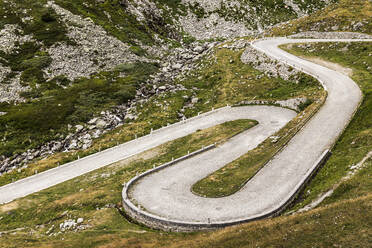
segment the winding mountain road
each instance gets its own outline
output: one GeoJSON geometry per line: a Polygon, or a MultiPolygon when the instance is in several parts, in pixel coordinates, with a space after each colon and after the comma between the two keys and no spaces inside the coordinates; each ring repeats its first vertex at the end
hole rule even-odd
{"type": "Polygon", "coordinates": [[[129,198],[127,194],[127,188],[123,191],[124,205],[130,215],[138,217],[135,213],[141,212],[142,216],[138,221],[150,224],[142,218],[161,222],[165,230],[188,226],[208,227],[211,223],[227,225],[264,217],[285,205],[314,170],[318,159],[326,150],[330,149],[351,119],[362,98],[361,90],[350,78],[337,72],[289,54],[278,48],[278,45],[290,43],[337,41],[372,41],[372,40],[321,40],[276,38],[274,39],[255,41],[252,46],[272,57],[300,68],[306,72],[319,78],[328,92],[328,97],[323,107],[288,144],[282,151],[278,154],[262,169],[237,193],[223,198],[204,198],[191,193],[190,188],[197,181],[254,148],[264,140],[276,132],[295,116],[295,112],[287,109],[269,106],[249,106],[233,108],[226,107],[155,131],[151,134],[87,157],[32,176],[4,186],[0,187],[0,204],[5,203],[44,189],[158,146],[166,142],[227,121],[239,119],[254,119],[260,121],[258,125],[234,137],[219,147],[205,152],[159,171],[148,175],[129,187],[129,198]],[[133,199],[146,210],[140,210],[130,200],[133,199]]]}
{"type": "MultiPolygon", "coordinates": [[[[251,137],[253,130],[245,132],[235,137],[220,147],[206,152],[156,172],[149,174],[130,185],[126,186],[123,191],[123,204],[129,214],[134,218],[145,224],[159,228],[179,231],[231,225],[265,217],[278,212],[289,202],[319,165],[319,160],[333,145],[353,116],[362,98],[362,94],[357,84],[348,77],[340,73],[294,56],[278,48],[280,44],[292,43],[323,42],[336,40],[321,40],[277,38],[252,42],[253,47],[276,59],[296,67],[318,78],[328,92],[327,100],[318,112],[290,142],[287,146],[257,173],[241,190],[234,194],[223,198],[206,198],[195,195],[190,190],[193,184],[237,158],[257,145],[251,137]],[[139,208],[132,203],[132,198],[141,207],[139,208]]],[[[357,41],[355,40],[337,40],[341,42],[357,41]]]]}

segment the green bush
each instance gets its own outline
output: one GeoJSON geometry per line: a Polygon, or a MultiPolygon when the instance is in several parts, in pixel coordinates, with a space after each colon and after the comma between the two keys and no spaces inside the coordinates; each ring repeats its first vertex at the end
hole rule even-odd
{"type": "Polygon", "coordinates": [[[299,104],[298,107],[300,111],[303,111],[304,110],[313,103],[313,101],[309,99],[306,99],[306,101],[299,104]]]}
{"type": "Polygon", "coordinates": [[[52,60],[49,56],[45,55],[44,56],[34,57],[30,59],[23,60],[20,66],[23,70],[30,68],[36,68],[41,69],[48,66],[52,61],[52,60]]]}
{"type": "Polygon", "coordinates": [[[138,46],[132,46],[130,47],[130,51],[131,51],[138,56],[145,56],[147,54],[145,50],[138,46]]]}
{"type": "Polygon", "coordinates": [[[125,64],[121,64],[117,66],[116,66],[114,70],[120,72],[128,72],[135,69],[135,64],[133,63],[123,63],[125,64]]]}
{"type": "Polygon", "coordinates": [[[39,56],[41,57],[36,57],[23,61],[20,66],[20,69],[24,70],[21,76],[21,80],[24,84],[35,85],[36,83],[40,83],[44,81],[45,81],[43,74],[42,69],[48,66],[52,61],[52,59],[48,56],[39,56]]]}
{"type": "Polygon", "coordinates": [[[49,8],[45,10],[41,17],[41,19],[42,21],[47,23],[54,22],[57,20],[56,17],[54,10],[50,8],[49,8]]]}

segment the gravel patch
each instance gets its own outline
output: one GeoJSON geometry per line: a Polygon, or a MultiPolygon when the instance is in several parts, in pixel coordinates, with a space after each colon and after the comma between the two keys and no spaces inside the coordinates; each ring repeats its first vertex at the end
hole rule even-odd
{"type": "MultiPolygon", "coordinates": [[[[19,74],[9,80],[9,82],[5,83],[0,83],[0,102],[5,102],[12,103],[10,102],[18,103],[26,101],[19,94],[30,89],[29,87],[25,87],[21,85],[20,80],[20,74],[19,74]]],[[[0,65],[0,70],[2,69],[0,65]]],[[[2,74],[1,71],[0,74],[2,74]]]]}
{"type": "Polygon", "coordinates": [[[11,53],[17,48],[16,44],[17,44],[21,45],[27,42],[33,42],[35,41],[31,35],[22,35],[23,31],[18,25],[14,24],[5,24],[3,28],[0,32],[0,51],[2,51],[7,54],[11,53]]]}
{"type": "Polygon", "coordinates": [[[299,112],[300,110],[299,106],[307,101],[307,98],[303,97],[299,97],[297,98],[293,98],[285,100],[272,101],[262,100],[252,100],[244,101],[240,102],[240,104],[249,105],[278,105],[281,107],[283,107],[291,109],[296,111],[299,112]]]}
{"type": "Polygon", "coordinates": [[[146,14],[150,13],[158,17],[162,17],[163,11],[157,7],[154,3],[148,0],[137,0],[135,1],[122,1],[124,5],[130,13],[134,15],[139,22],[147,21],[146,20],[146,14]]]}
{"type": "Polygon", "coordinates": [[[296,80],[296,75],[298,75],[299,71],[293,68],[282,62],[272,59],[266,55],[261,52],[256,50],[249,44],[241,57],[241,61],[244,63],[249,64],[259,71],[264,72],[267,76],[272,77],[279,77],[285,80],[293,79],[296,80]]]}
{"type": "MultiPolygon", "coordinates": [[[[9,73],[11,73],[11,68],[4,66],[0,63],[0,102],[12,102],[17,103],[25,101],[23,98],[19,96],[19,93],[25,91],[29,89],[29,87],[23,87],[20,83],[20,74],[10,79],[5,83],[3,82],[6,78],[9,73]]],[[[3,28],[0,32],[0,50],[6,54],[10,54],[14,52],[19,46],[24,44],[28,42],[36,42],[31,35],[23,35],[23,31],[18,25],[14,24],[5,24],[3,28]]]]}
{"type": "Polygon", "coordinates": [[[294,10],[298,17],[302,17],[303,16],[307,14],[302,10],[300,9],[299,5],[294,2],[291,0],[284,0],[284,3],[288,6],[292,8],[294,10]]]}
{"type": "Polygon", "coordinates": [[[73,46],[65,43],[59,43],[45,50],[50,54],[53,60],[50,66],[43,70],[49,80],[50,79],[57,76],[64,75],[71,80],[81,77],[89,77],[91,74],[99,71],[110,70],[120,64],[138,61],[149,61],[145,58],[139,57],[131,52],[128,45],[122,42],[116,38],[109,35],[102,27],[95,24],[91,19],[78,16],[52,2],[48,2],[48,6],[55,10],[67,27],[68,32],[67,36],[78,45],[73,46]]]}
{"type": "Polygon", "coordinates": [[[197,4],[205,10],[205,11],[210,12],[220,9],[222,4],[226,4],[228,7],[233,8],[239,8],[241,7],[241,3],[239,1],[233,0],[228,1],[224,0],[182,0],[182,3],[186,4],[190,4],[193,5],[197,4]]]}
{"type": "Polygon", "coordinates": [[[248,28],[242,23],[230,21],[228,21],[221,17],[216,13],[214,13],[205,18],[199,19],[193,14],[190,13],[185,17],[180,18],[180,22],[182,25],[185,31],[197,39],[202,40],[219,37],[224,38],[239,37],[252,35],[256,32],[248,28]]]}

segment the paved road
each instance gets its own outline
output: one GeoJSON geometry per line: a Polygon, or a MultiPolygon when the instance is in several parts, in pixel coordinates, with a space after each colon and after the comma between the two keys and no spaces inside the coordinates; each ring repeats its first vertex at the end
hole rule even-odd
{"type": "Polygon", "coordinates": [[[113,163],[158,146],[166,142],[191,134],[199,129],[203,129],[217,125],[228,121],[240,119],[256,119],[261,123],[252,129],[257,130],[256,139],[260,142],[277,131],[295,116],[295,112],[290,110],[276,107],[262,106],[248,106],[236,108],[226,107],[170,126],[165,128],[154,131],[152,134],[118,146],[113,148],[73,162],[60,166],[4,186],[0,187],[0,204],[12,201],[13,200],[47,188],[68,180],[113,163]]]}
{"type": "MultiPolygon", "coordinates": [[[[360,89],[351,79],[344,75],[332,70],[294,56],[278,48],[278,45],[287,43],[336,41],[334,40],[320,40],[276,38],[254,42],[253,46],[270,56],[301,68],[305,71],[318,77],[328,91],[328,97],[323,107],[288,144],[286,148],[276,156],[247,183],[240,191],[230,196],[221,198],[202,198],[190,192],[192,185],[209,174],[242,155],[257,145],[254,130],[251,130],[233,138],[222,146],[186,160],[158,172],[149,175],[141,179],[130,188],[130,196],[149,213],[156,218],[163,219],[174,222],[181,222],[190,224],[227,223],[258,218],[272,212],[284,205],[291,197],[314,169],[317,161],[326,149],[330,149],[349,122],[357,108],[362,96],[360,89]]],[[[352,41],[350,40],[337,40],[341,41],[352,41]]]]}

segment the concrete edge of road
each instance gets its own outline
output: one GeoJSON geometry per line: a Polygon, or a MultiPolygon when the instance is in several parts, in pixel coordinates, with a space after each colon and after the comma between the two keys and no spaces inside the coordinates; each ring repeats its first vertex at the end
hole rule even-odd
{"type": "Polygon", "coordinates": [[[191,157],[215,148],[214,144],[164,164],[158,167],[149,170],[133,178],[123,187],[122,194],[122,204],[126,213],[130,219],[152,228],[166,231],[185,232],[190,232],[202,230],[216,229],[244,223],[269,217],[277,216],[281,213],[296,199],[298,195],[313,177],[321,166],[327,161],[331,154],[330,150],[325,150],[312,167],[304,176],[302,181],[293,190],[290,197],[282,202],[274,209],[268,212],[248,218],[244,219],[215,223],[191,222],[187,222],[172,220],[170,220],[165,217],[158,216],[148,212],[144,209],[135,205],[130,199],[129,192],[131,187],[139,180],[146,176],[157,172],[191,157]]]}

